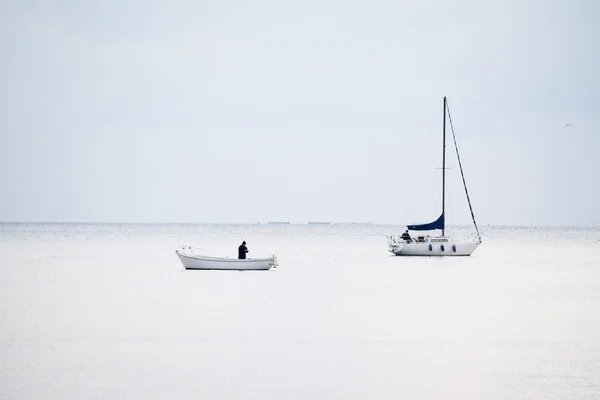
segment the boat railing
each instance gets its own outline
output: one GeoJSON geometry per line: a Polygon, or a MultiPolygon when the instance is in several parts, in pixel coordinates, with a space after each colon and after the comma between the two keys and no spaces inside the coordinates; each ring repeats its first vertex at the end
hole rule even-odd
{"type": "Polygon", "coordinates": [[[201,248],[194,247],[186,245],[179,245],[177,248],[177,252],[182,253],[204,254],[204,250],[201,248]]]}
{"type": "Polygon", "coordinates": [[[475,233],[473,233],[466,236],[465,235],[465,240],[466,242],[477,243],[481,243],[481,237],[475,233]]]}
{"type": "Polygon", "coordinates": [[[404,241],[401,237],[400,235],[386,235],[388,240],[388,243],[392,244],[403,243],[404,241]]]}

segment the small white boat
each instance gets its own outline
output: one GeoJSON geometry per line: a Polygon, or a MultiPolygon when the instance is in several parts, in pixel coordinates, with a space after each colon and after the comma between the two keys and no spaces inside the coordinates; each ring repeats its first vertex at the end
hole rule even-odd
{"type": "Polygon", "coordinates": [[[175,252],[184,266],[188,270],[269,270],[270,268],[278,266],[277,258],[274,254],[267,258],[253,258],[241,259],[221,257],[212,257],[199,254],[198,250],[190,246],[179,246],[175,252]]]}
{"type": "Polygon", "coordinates": [[[467,188],[466,183],[450,115],[446,97],[443,97],[443,143],[442,164],[442,206],[441,214],[438,219],[430,223],[415,225],[408,225],[406,230],[421,231],[441,230],[441,236],[430,237],[429,235],[425,236],[410,237],[410,233],[405,239],[402,235],[392,236],[388,236],[388,251],[398,256],[470,256],[477,248],[481,243],[481,237],[475,219],[467,188]],[[455,239],[445,234],[445,191],[446,183],[445,179],[446,171],[446,112],[448,112],[448,118],[452,132],[452,136],[465,192],[471,215],[476,232],[476,235],[463,241],[455,239]]]}

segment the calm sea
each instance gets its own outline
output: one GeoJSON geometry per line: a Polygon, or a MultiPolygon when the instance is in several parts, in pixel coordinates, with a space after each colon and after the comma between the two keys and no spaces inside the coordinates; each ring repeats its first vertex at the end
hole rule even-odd
{"type": "MultiPolygon", "coordinates": [[[[470,258],[402,258],[388,254],[385,235],[401,232],[403,227],[366,225],[0,224],[0,399],[547,399],[600,399],[600,228],[534,228],[484,227],[483,243],[470,258]],[[265,272],[209,271],[185,271],[173,251],[179,243],[200,247],[209,255],[234,256],[241,241],[246,240],[251,256],[277,255],[280,267],[265,272]]],[[[471,233],[468,228],[456,228],[457,237],[471,233]]]]}

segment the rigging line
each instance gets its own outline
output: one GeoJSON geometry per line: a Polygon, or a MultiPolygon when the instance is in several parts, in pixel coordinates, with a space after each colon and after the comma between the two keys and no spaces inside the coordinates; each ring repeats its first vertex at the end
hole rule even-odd
{"type": "Polygon", "coordinates": [[[449,120],[455,146],[458,161],[465,190],[466,195],[472,218],[478,237],[481,241],[481,237],[476,223],[472,206],[470,200],[462,167],[461,161],[457,144],[454,130],[451,118],[450,110],[449,109],[449,105],[446,103],[448,114],[448,118],[449,120]]]}

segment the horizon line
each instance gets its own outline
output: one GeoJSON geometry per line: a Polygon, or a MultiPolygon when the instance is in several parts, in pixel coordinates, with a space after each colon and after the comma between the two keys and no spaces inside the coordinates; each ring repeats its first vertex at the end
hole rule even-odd
{"type": "MultiPolygon", "coordinates": [[[[335,225],[361,225],[384,226],[401,226],[405,227],[411,224],[391,223],[357,222],[309,221],[302,222],[280,221],[254,222],[130,222],[122,221],[118,222],[84,221],[0,221],[0,224],[11,225],[21,224],[38,225],[140,225],[269,225],[273,226],[306,225],[328,226],[335,225]]],[[[546,228],[600,228],[600,225],[577,225],[555,224],[487,224],[478,226],[479,228],[488,227],[504,227],[527,228],[533,227],[546,228]]],[[[459,227],[472,226],[472,224],[448,224],[449,227],[455,226],[459,227]]]]}

